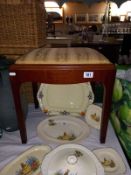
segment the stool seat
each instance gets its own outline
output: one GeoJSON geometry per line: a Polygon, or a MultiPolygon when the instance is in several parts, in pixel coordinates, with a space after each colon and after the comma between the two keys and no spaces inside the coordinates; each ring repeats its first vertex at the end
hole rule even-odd
{"type": "Polygon", "coordinates": [[[110,62],[106,57],[97,51],[93,49],[89,48],[83,48],[79,47],[81,48],[41,48],[35,49],[32,51],[22,56],[17,60],[15,64],[109,64],[110,62]]]}

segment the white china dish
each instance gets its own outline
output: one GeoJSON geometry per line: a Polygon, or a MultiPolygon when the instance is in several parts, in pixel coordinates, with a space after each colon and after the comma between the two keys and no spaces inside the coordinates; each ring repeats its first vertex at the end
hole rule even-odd
{"type": "Polygon", "coordinates": [[[65,144],[60,146],[59,146],[52,151],[47,155],[45,157],[42,163],[41,168],[42,175],[65,175],[89,175],[104,175],[104,170],[100,163],[97,159],[95,155],[89,150],[85,147],[81,145],[77,144],[65,144]]]}
{"type": "Polygon", "coordinates": [[[85,114],[85,119],[88,124],[92,127],[98,129],[100,129],[101,120],[102,112],[102,108],[99,106],[94,104],[90,104],[92,105],[89,105],[85,114]]]}
{"type": "Polygon", "coordinates": [[[50,142],[60,143],[77,142],[89,136],[90,132],[90,128],[85,122],[78,118],[74,118],[70,116],[66,116],[62,115],[64,116],[58,116],[50,117],[46,119],[39,123],[37,127],[37,131],[38,135],[41,139],[46,140],[50,142]]]}
{"type": "Polygon", "coordinates": [[[92,88],[89,82],[85,83],[73,84],[66,85],[44,84],[43,83],[41,84],[37,94],[37,98],[39,103],[39,105],[42,111],[50,115],[57,115],[63,113],[67,113],[71,115],[71,112],[73,115],[71,116],[79,116],[83,114],[86,110],[87,106],[88,106],[93,103],[94,99],[94,94],[92,90],[92,88]]]}
{"type": "Polygon", "coordinates": [[[111,148],[100,148],[102,149],[97,149],[93,151],[93,152],[101,163],[104,169],[106,175],[117,175],[124,174],[126,172],[126,168],[121,156],[116,152],[117,151],[111,148]]]}
{"type": "Polygon", "coordinates": [[[39,146],[34,146],[30,148],[23,153],[21,154],[16,158],[9,163],[0,171],[0,175],[28,175],[26,174],[33,175],[41,175],[41,171],[40,167],[42,162],[45,155],[51,151],[51,148],[48,146],[41,145],[39,146]]]}

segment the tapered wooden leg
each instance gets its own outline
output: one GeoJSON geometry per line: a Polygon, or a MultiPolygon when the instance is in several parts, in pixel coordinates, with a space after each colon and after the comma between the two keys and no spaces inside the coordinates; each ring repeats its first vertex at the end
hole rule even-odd
{"type": "Polygon", "coordinates": [[[20,83],[16,80],[18,79],[14,77],[16,76],[10,76],[12,91],[14,99],[14,101],[16,112],[18,122],[18,126],[20,131],[21,140],[23,144],[27,142],[27,135],[26,131],[25,118],[23,114],[21,102],[20,97],[20,83]]]}
{"type": "Polygon", "coordinates": [[[110,77],[108,74],[107,78],[105,78],[104,86],[104,90],[103,105],[103,110],[101,124],[100,137],[100,141],[101,143],[105,143],[106,136],[107,132],[108,123],[110,115],[111,107],[112,99],[112,95],[114,84],[115,74],[114,72],[110,72],[110,77]]]}
{"type": "Polygon", "coordinates": [[[33,95],[35,107],[36,108],[40,107],[39,106],[38,100],[37,99],[38,85],[37,83],[32,82],[32,85],[33,95]]]}

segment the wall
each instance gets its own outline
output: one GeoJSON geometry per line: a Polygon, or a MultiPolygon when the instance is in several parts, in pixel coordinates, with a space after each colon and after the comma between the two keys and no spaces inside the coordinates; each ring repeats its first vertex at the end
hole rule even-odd
{"type": "Polygon", "coordinates": [[[80,2],[69,2],[65,3],[63,7],[64,9],[64,16],[70,16],[76,14],[74,13],[83,14],[88,12],[88,5],[84,3],[80,2]]]}
{"type": "Polygon", "coordinates": [[[100,2],[89,5],[87,3],[79,2],[68,2],[63,5],[64,11],[64,16],[69,15],[74,15],[75,13],[79,14],[90,13],[88,14],[93,13],[103,13],[105,12],[106,4],[105,2],[100,2]]]}
{"type": "Polygon", "coordinates": [[[99,3],[95,3],[89,6],[88,8],[88,12],[89,14],[96,13],[101,13],[99,14],[103,13],[104,15],[106,8],[106,3],[104,2],[97,2],[99,3]]]}
{"type": "MultiPolygon", "coordinates": [[[[73,23],[75,23],[75,14],[104,14],[105,12],[106,7],[106,3],[104,2],[100,2],[89,5],[87,3],[79,2],[68,2],[64,4],[63,5],[63,23],[59,24],[55,24],[56,30],[56,31],[60,31],[64,33],[66,30],[66,24],[65,20],[66,16],[72,16],[73,18],[73,23]]],[[[91,24],[87,24],[85,25],[89,25],[91,24]]]]}

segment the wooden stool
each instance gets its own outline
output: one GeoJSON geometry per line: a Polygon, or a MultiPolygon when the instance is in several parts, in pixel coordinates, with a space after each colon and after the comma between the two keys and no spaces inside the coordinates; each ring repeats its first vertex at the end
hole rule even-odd
{"type": "Polygon", "coordinates": [[[103,105],[101,125],[100,132],[100,142],[105,143],[107,129],[110,113],[110,109],[112,98],[112,94],[115,76],[116,70],[114,65],[105,57],[97,51],[89,48],[38,48],[21,57],[17,60],[15,64],[10,66],[9,72],[14,99],[18,121],[19,128],[21,137],[22,143],[27,143],[27,136],[26,129],[25,120],[22,109],[20,99],[20,87],[22,83],[27,82],[32,82],[35,90],[36,95],[36,82],[42,83],[55,84],[70,84],[86,82],[90,81],[95,82],[101,82],[104,86],[104,90],[103,105]]]}

